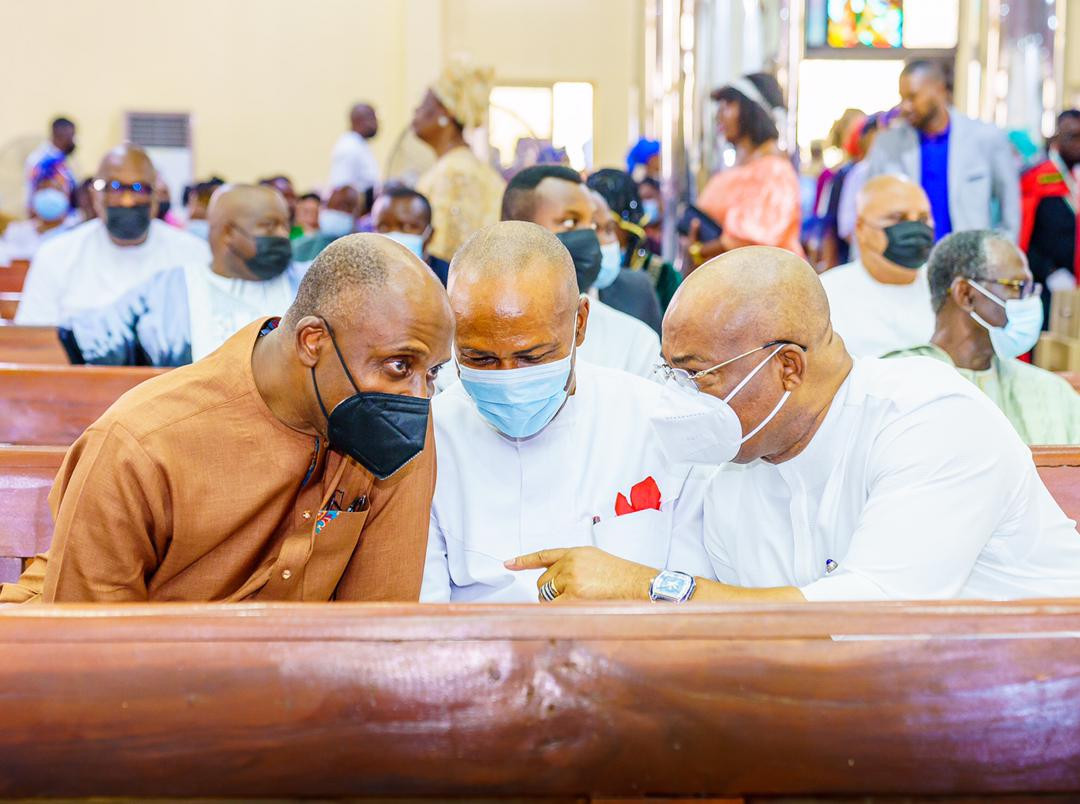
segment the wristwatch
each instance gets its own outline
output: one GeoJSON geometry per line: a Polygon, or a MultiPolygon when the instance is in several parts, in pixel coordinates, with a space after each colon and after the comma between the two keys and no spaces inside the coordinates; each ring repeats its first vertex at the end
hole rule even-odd
{"type": "Polygon", "coordinates": [[[680,571],[663,570],[652,581],[650,587],[650,600],[655,601],[662,601],[676,603],[683,603],[690,599],[696,588],[696,581],[692,575],[680,571]]]}

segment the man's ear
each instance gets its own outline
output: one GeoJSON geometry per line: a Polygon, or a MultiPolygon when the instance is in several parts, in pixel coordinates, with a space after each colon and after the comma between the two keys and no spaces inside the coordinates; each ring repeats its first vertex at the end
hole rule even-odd
{"type": "Polygon", "coordinates": [[[777,356],[780,360],[781,368],[781,378],[785,391],[793,391],[802,385],[805,374],[806,363],[805,354],[799,346],[793,345],[786,345],[777,356]]]}
{"type": "Polygon", "coordinates": [[[974,309],[975,293],[977,292],[972,289],[969,282],[964,277],[956,277],[951,284],[949,292],[949,296],[958,307],[966,312],[970,312],[974,309]]]}
{"type": "Polygon", "coordinates": [[[314,367],[318,362],[322,350],[329,339],[326,326],[318,316],[305,316],[298,321],[295,327],[295,341],[297,354],[301,364],[308,368],[314,367]]]}
{"type": "Polygon", "coordinates": [[[587,295],[581,293],[577,310],[575,330],[575,345],[580,348],[585,340],[587,328],[587,324],[590,311],[590,301],[587,295]]]}

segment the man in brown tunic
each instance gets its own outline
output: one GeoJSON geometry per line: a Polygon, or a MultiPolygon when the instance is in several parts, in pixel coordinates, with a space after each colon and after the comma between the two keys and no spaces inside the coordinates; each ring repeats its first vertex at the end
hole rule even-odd
{"type": "Polygon", "coordinates": [[[282,320],[255,321],[202,361],[145,382],[120,398],[69,450],[49,497],[56,528],[49,553],[36,557],[19,580],[0,589],[0,602],[55,601],[417,600],[420,587],[435,478],[434,444],[427,410],[439,367],[450,358],[452,319],[445,292],[433,273],[404,247],[380,235],[362,234],[339,239],[321,254],[302,281],[295,302],[282,320]]]}

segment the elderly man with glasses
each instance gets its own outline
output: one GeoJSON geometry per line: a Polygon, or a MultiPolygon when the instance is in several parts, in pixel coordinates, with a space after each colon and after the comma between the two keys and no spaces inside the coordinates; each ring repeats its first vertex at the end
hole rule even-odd
{"type": "Polygon", "coordinates": [[[951,234],[938,244],[931,255],[928,268],[932,306],[936,316],[936,328],[929,343],[891,353],[888,357],[929,356],[953,366],[961,375],[981,389],[1007,417],[1027,444],[1080,444],[1080,397],[1062,377],[1016,359],[1031,350],[1039,338],[1043,317],[1040,286],[1034,282],[1025,255],[1005,236],[989,231],[968,231],[951,234]]]}
{"type": "Polygon", "coordinates": [[[191,263],[210,264],[211,256],[207,242],[156,220],[158,203],[153,190],[157,172],[146,153],[136,145],[124,144],[109,152],[102,161],[93,185],[94,204],[98,217],[50,240],[39,249],[30,266],[15,320],[19,325],[56,325],[76,311],[104,306],[160,271],[191,263]]]}
{"type": "MultiPolygon", "coordinates": [[[[507,563],[513,570],[543,571],[536,584],[556,599],[833,601],[1071,596],[1080,588],[1080,536],[1041,482],[1027,447],[987,397],[945,365],[922,357],[902,360],[852,359],[831,326],[827,298],[813,268],[791,252],[755,246],[732,251],[696,270],[679,289],[664,320],[663,351],[670,375],[716,405],[711,416],[689,417],[674,413],[651,422],[671,460],[734,464],[717,472],[704,502],[704,540],[715,579],[694,577],[626,561],[592,547],[535,552],[507,563]]],[[[979,316],[992,328],[1005,323],[990,300],[979,316]]],[[[1012,303],[1000,300],[1010,318],[1012,303]]]]}

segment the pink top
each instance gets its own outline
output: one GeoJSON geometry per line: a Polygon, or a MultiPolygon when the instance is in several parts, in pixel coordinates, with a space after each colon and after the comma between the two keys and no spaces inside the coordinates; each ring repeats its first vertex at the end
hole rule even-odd
{"type": "Polygon", "coordinates": [[[801,228],[800,191],[798,176],[792,164],[784,155],[766,155],[753,160],[743,165],[718,172],[711,177],[697,200],[697,206],[717,221],[730,236],[754,244],[783,248],[803,256],[799,237],[801,228]]]}

